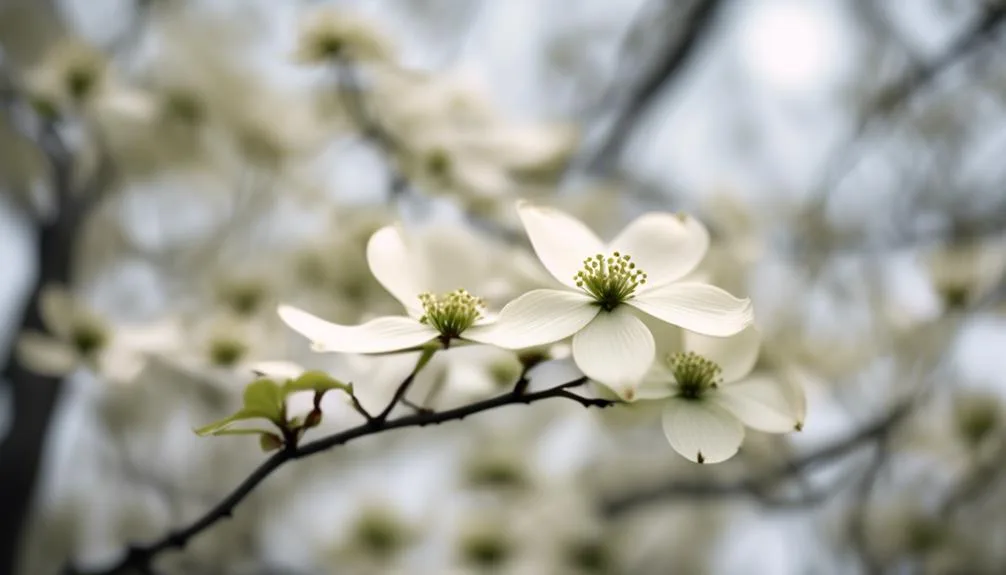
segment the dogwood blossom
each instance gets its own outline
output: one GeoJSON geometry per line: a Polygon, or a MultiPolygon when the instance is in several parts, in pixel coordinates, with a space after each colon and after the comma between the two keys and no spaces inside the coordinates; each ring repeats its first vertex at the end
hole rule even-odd
{"type": "Polygon", "coordinates": [[[521,348],[553,342],[572,336],[572,354],[577,365],[587,376],[609,387],[630,401],[636,386],[654,359],[655,347],[653,336],[637,314],[641,313],[704,335],[719,336],[735,335],[753,322],[751,300],[737,298],[719,288],[704,283],[680,280],[700,263],[709,245],[708,231],[696,220],[686,215],[653,212],[637,218],[607,246],[580,221],[558,210],[519,202],[517,208],[534,250],[545,267],[566,289],[539,289],[528,292],[505,306],[489,333],[489,341],[504,348],[521,348]]]}
{"type": "Polygon", "coordinates": [[[731,337],[711,337],[684,330],[680,345],[663,343],[656,360],[636,393],[639,400],[660,400],[664,402],[662,421],[665,434],[672,447],[683,456],[698,463],[717,463],[728,459],[736,453],[744,437],[744,426],[770,433],[783,433],[802,429],[805,410],[805,399],[801,388],[786,380],[760,375],[750,376],[759,354],[761,335],[753,326],[731,337]]]}
{"type": "Polygon", "coordinates": [[[133,380],[153,355],[176,347],[181,337],[181,332],[176,323],[170,319],[148,325],[115,326],[76,300],[70,292],[61,286],[49,285],[41,292],[39,309],[46,332],[29,329],[20,334],[16,343],[16,352],[20,361],[29,369],[42,375],[53,376],[67,375],[80,368],[91,369],[112,383],[127,383],[133,380]]]}
{"type": "Polygon", "coordinates": [[[328,63],[338,58],[348,58],[358,61],[383,63],[393,60],[394,47],[391,42],[374,23],[354,13],[328,7],[308,13],[302,23],[296,49],[293,58],[296,62],[306,64],[328,63]]]}
{"type": "Polygon", "coordinates": [[[367,260],[373,275],[405,308],[408,315],[380,317],[357,326],[346,326],[329,322],[290,305],[279,305],[278,314],[288,326],[310,339],[315,352],[384,353],[416,348],[437,341],[447,346],[451,340],[460,339],[482,342],[485,328],[489,321],[483,301],[463,288],[465,266],[453,256],[464,257],[464,254],[431,254],[422,243],[409,241],[398,226],[388,226],[377,231],[367,244],[367,260]]]}

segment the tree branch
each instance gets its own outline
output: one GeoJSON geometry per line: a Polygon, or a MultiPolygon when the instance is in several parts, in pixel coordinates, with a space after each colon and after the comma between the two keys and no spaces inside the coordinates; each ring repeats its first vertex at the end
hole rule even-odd
{"type": "Polygon", "coordinates": [[[677,78],[697,51],[701,41],[713,27],[715,15],[726,0],[699,0],[698,4],[685,16],[685,20],[681,25],[682,32],[680,37],[669,39],[662,53],[649,74],[643,78],[616,118],[605,140],[588,164],[588,171],[604,174],[615,166],[620,155],[640,120],[663,90],[677,78]]]}
{"type": "MultiPolygon", "coordinates": [[[[6,70],[0,69],[4,76],[4,88],[0,96],[0,108],[12,116],[19,113],[32,114],[31,123],[38,129],[33,139],[46,158],[50,174],[50,188],[53,194],[57,211],[50,221],[37,216],[33,222],[37,240],[35,257],[37,272],[14,336],[24,330],[47,331],[40,310],[41,290],[49,283],[70,284],[74,249],[79,231],[97,196],[97,187],[103,184],[107,158],[102,158],[101,169],[79,190],[75,190],[73,181],[74,157],[61,137],[57,120],[33,114],[32,106],[20,96],[12,78],[6,77],[6,70]]],[[[21,364],[11,345],[0,373],[12,396],[12,427],[0,443],[0,526],[0,573],[17,573],[23,531],[32,505],[46,436],[60,393],[63,379],[34,373],[21,364]]]]}
{"type": "MultiPolygon", "coordinates": [[[[623,495],[612,497],[602,502],[601,509],[605,516],[612,517],[624,514],[642,506],[661,501],[685,497],[692,498],[752,497],[771,505],[779,502],[788,506],[788,501],[775,499],[770,493],[772,489],[812,468],[838,459],[862,447],[883,440],[911,411],[914,401],[905,401],[898,404],[883,416],[863,427],[847,437],[831,443],[811,453],[788,461],[765,472],[731,481],[714,482],[706,480],[698,481],[684,481],[676,480],[652,487],[636,490],[623,495]]],[[[809,495],[800,499],[811,504],[819,501],[820,497],[809,495]]]]}
{"type": "Polygon", "coordinates": [[[918,93],[932,84],[942,72],[974,52],[988,41],[1006,18],[1006,7],[996,4],[990,4],[967,30],[959,35],[953,43],[938,57],[928,62],[920,62],[913,66],[898,79],[880,90],[877,96],[871,99],[858,115],[857,123],[850,137],[839,145],[824,170],[822,181],[818,186],[819,197],[813,204],[812,209],[822,210],[829,193],[835,185],[857,162],[859,149],[870,126],[891,116],[901,109],[918,93]]]}
{"type": "Polygon", "coordinates": [[[583,385],[587,379],[582,377],[547,390],[524,394],[513,392],[445,411],[416,413],[394,419],[383,419],[377,418],[350,429],[294,447],[290,447],[278,452],[260,465],[249,476],[218,504],[186,527],[170,532],[162,538],[149,544],[131,546],[121,560],[108,568],[92,571],[80,570],[70,565],[64,569],[64,575],[112,575],[132,570],[141,572],[150,568],[155,558],[168,550],[185,548],[189,541],[221,520],[231,517],[236,507],[261,483],[275,471],[288,462],[317,454],[361,438],[396,429],[434,425],[452,421],[459,421],[469,416],[501,407],[518,404],[529,404],[552,398],[563,398],[572,400],[586,407],[606,407],[616,403],[608,400],[585,398],[568,392],[569,389],[583,385]]]}

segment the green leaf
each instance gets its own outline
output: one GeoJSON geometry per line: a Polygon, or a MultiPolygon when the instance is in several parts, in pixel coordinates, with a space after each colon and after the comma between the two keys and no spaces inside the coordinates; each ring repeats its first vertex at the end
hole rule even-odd
{"type": "Polygon", "coordinates": [[[230,416],[197,429],[194,431],[199,436],[256,433],[263,431],[230,429],[232,425],[242,421],[257,419],[264,419],[281,428],[285,426],[285,392],[283,387],[268,378],[262,378],[252,382],[245,388],[243,400],[244,404],[242,408],[230,416]]]}
{"type": "Polygon", "coordinates": [[[229,430],[231,426],[239,422],[254,419],[270,419],[268,414],[264,412],[245,409],[242,409],[230,416],[202,427],[195,430],[196,434],[202,436],[227,434],[238,430],[229,430]]]}
{"type": "Polygon", "coordinates": [[[213,434],[218,436],[229,435],[260,435],[267,434],[272,435],[273,433],[267,430],[256,428],[233,428],[231,429],[222,429],[213,434]]]}
{"type": "Polygon", "coordinates": [[[258,417],[267,419],[278,425],[282,425],[284,421],[284,405],[286,393],[283,387],[269,378],[262,378],[249,383],[244,392],[244,406],[242,411],[258,413],[258,417]]]}
{"type": "Polygon", "coordinates": [[[284,386],[284,390],[286,394],[299,391],[312,391],[324,393],[331,390],[336,389],[349,393],[351,390],[351,385],[342,382],[321,371],[314,370],[307,371],[294,379],[288,380],[284,386]]]}

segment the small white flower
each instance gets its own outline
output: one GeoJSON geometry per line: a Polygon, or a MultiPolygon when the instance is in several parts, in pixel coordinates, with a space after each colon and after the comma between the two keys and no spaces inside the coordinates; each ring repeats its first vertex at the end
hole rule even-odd
{"type": "Polygon", "coordinates": [[[679,281],[698,265],[710,244],[707,230],[690,216],[654,212],[637,218],[607,245],[578,220],[558,210],[534,206],[520,200],[517,210],[537,255],[545,267],[566,289],[542,289],[530,291],[505,306],[489,332],[490,342],[503,347],[515,349],[555,342],[573,335],[572,352],[574,360],[585,375],[613,389],[625,399],[632,399],[635,387],[654,360],[655,346],[652,334],[638,316],[639,312],[668,323],[707,335],[720,336],[735,335],[753,322],[751,300],[737,298],[719,288],[704,283],[679,281]]]}
{"type": "Polygon", "coordinates": [[[380,317],[358,326],[347,326],[328,322],[290,305],[279,305],[278,314],[288,326],[310,339],[314,351],[369,354],[392,352],[415,348],[437,341],[445,345],[456,339],[484,342],[484,330],[489,321],[482,300],[466,291],[462,286],[471,284],[463,278],[470,270],[465,261],[466,257],[477,255],[463,252],[463,246],[457,246],[449,258],[431,252],[423,242],[410,242],[396,225],[377,230],[368,243],[367,258],[372,274],[405,308],[408,315],[380,317]]]}
{"type": "Polygon", "coordinates": [[[192,324],[185,324],[186,338],[171,349],[166,349],[155,355],[158,367],[167,369],[191,379],[221,389],[236,389],[238,381],[242,386],[260,359],[276,352],[279,345],[273,332],[256,322],[226,312],[212,317],[202,318],[192,324]]]}
{"type": "Polygon", "coordinates": [[[339,58],[347,58],[357,61],[385,63],[393,59],[394,48],[389,40],[373,22],[347,11],[329,7],[309,14],[302,23],[297,45],[293,58],[297,63],[308,64],[328,63],[339,58]]]}
{"type": "Polygon", "coordinates": [[[783,433],[802,429],[805,410],[805,399],[802,389],[786,379],[750,375],[758,357],[761,337],[756,328],[750,327],[732,337],[711,337],[684,331],[681,346],[664,346],[636,394],[640,400],[664,400],[663,427],[669,443],[679,453],[690,460],[700,463],[717,463],[728,459],[736,453],[743,439],[745,426],[768,433],[783,433]]]}
{"type": "Polygon", "coordinates": [[[18,359],[30,370],[47,376],[63,376],[83,367],[91,369],[113,383],[128,383],[138,374],[152,355],[176,345],[182,334],[173,320],[138,326],[113,326],[81,304],[63,287],[49,285],[44,288],[40,296],[40,314],[47,333],[29,329],[21,333],[16,344],[18,359]]]}

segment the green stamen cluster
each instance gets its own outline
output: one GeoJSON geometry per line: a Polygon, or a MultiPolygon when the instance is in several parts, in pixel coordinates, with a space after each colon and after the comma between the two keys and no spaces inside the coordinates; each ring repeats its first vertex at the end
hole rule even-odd
{"type": "Polygon", "coordinates": [[[73,346],[83,357],[91,357],[104,348],[108,341],[108,334],[98,321],[82,321],[72,326],[70,337],[73,346]]]}
{"type": "Polygon", "coordinates": [[[450,155],[444,149],[435,149],[426,156],[425,161],[425,168],[430,175],[435,178],[447,178],[450,173],[452,162],[450,155]]]}
{"type": "Polygon", "coordinates": [[[611,573],[614,561],[611,548],[604,540],[597,538],[585,538],[568,543],[565,552],[566,564],[580,573],[611,573]]]}
{"type": "Polygon", "coordinates": [[[720,375],[722,370],[717,364],[693,352],[673,354],[667,358],[667,363],[671,370],[678,385],[680,397],[687,399],[699,399],[704,392],[711,388],[716,388],[722,381],[720,375]]]}
{"type": "Polygon", "coordinates": [[[461,541],[461,555],[463,562],[477,568],[489,569],[499,567],[506,563],[512,555],[514,550],[511,542],[503,533],[487,530],[470,533],[461,541]]]}
{"type": "Polygon", "coordinates": [[[223,367],[232,367],[248,352],[248,346],[244,343],[235,339],[223,338],[210,341],[209,350],[209,359],[212,364],[223,367]]]}
{"type": "Polygon", "coordinates": [[[371,557],[384,558],[394,556],[409,544],[411,537],[410,529],[396,516],[388,512],[374,509],[370,510],[359,518],[354,528],[352,540],[356,547],[371,557]]]}
{"type": "Polygon", "coordinates": [[[438,330],[443,337],[448,338],[458,337],[482,317],[480,311],[485,305],[483,300],[472,295],[462,288],[448,293],[437,296],[427,293],[420,294],[419,298],[423,308],[424,314],[420,319],[421,323],[427,324],[438,330]]]}
{"type": "Polygon", "coordinates": [[[606,310],[610,311],[633,295],[638,287],[646,283],[647,274],[636,266],[629,255],[616,252],[607,257],[601,254],[586,258],[583,263],[583,269],[574,276],[575,284],[593,297],[598,305],[606,310]]]}

